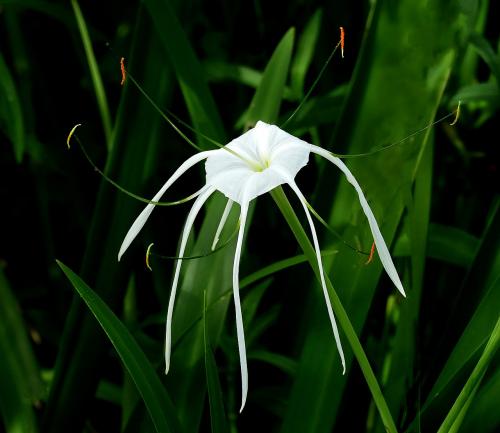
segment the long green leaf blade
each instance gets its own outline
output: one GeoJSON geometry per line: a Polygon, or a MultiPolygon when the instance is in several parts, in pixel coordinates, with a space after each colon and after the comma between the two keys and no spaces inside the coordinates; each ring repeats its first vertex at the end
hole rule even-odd
{"type": "Polygon", "coordinates": [[[112,343],[138,389],[142,397],[155,426],[157,432],[181,432],[180,426],[176,418],[176,413],[168,394],[158,377],[150,362],[135,340],[125,326],[94,291],[76,274],[69,268],[57,259],[58,264],[68,279],[94,315],[112,343]]]}
{"type": "MultiPolygon", "coordinates": [[[[145,0],[145,4],[152,19],[164,48],[168,54],[178,79],[188,109],[196,130],[220,142],[224,141],[224,132],[221,119],[218,114],[218,110],[208,88],[205,77],[202,73],[203,69],[194,52],[168,0],[145,0]]],[[[206,147],[211,145],[200,136],[199,142],[206,147]]]]}
{"type": "Polygon", "coordinates": [[[500,345],[500,317],[499,317],[480,358],[466,383],[438,431],[438,433],[456,432],[464,416],[463,411],[466,405],[474,395],[489,365],[497,351],[500,345]]]}
{"type": "Polygon", "coordinates": [[[44,394],[40,375],[24,322],[21,316],[21,312],[2,269],[0,269],[0,374],[0,413],[3,419],[5,428],[8,433],[33,433],[37,431],[37,424],[33,404],[39,403],[44,394]]]}
{"type": "Polygon", "coordinates": [[[25,147],[25,135],[23,117],[21,106],[14,81],[5,61],[3,56],[0,51],[0,124],[5,130],[13,145],[16,162],[21,163],[25,147]]]}
{"type": "Polygon", "coordinates": [[[82,41],[94,89],[98,107],[101,117],[108,151],[111,151],[112,141],[112,122],[106,95],[99,68],[97,63],[85,20],[78,3],[77,0],[71,0],[71,2],[82,41]]]}
{"type": "Polygon", "coordinates": [[[290,63],[294,41],[295,31],[292,27],[283,37],[275,50],[264,71],[261,82],[254,95],[250,105],[246,120],[247,125],[253,125],[259,120],[271,123],[275,123],[278,116],[290,63]]]}

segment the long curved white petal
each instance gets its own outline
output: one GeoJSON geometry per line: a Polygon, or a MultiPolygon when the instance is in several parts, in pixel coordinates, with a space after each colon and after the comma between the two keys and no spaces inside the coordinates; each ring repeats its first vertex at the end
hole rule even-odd
{"type": "MultiPolygon", "coordinates": [[[[165,374],[168,373],[170,365],[172,334],[172,319],[176,293],[182,261],[182,259],[178,259],[176,263],[173,281],[169,301],[167,312],[165,344],[165,374]]],[[[206,187],[194,203],[187,217],[184,227],[181,240],[178,256],[182,257],[184,254],[189,235],[195,219],[201,208],[206,201],[215,190],[213,187],[206,187]]]]}
{"type": "Polygon", "coordinates": [[[212,251],[216,248],[218,241],[219,243],[220,236],[228,217],[233,204],[233,200],[229,199],[226,205],[222,216],[216,231],[216,233],[211,247],[212,251]]]}
{"type": "Polygon", "coordinates": [[[306,200],[293,179],[279,167],[273,167],[274,170],[283,176],[283,177],[298,197],[302,205],[306,215],[310,228],[313,239],[313,244],[315,249],[319,270],[321,283],[329,317],[330,319],[333,332],[338,351],[340,356],[343,369],[343,374],[345,374],[346,368],[345,359],[336,321],[331,304],[324,276],[324,272],[318,238],[312,218],[308,209],[306,200]]]}
{"type": "Polygon", "coordinates": [[[346,165],[339,159],[326,150],[318,146],[312,145],[311,152],[315,153],[327,159],[339,168],[345,175],[349,183],[351,183],[357,192],[363,210],[367,218],[372,233],[379,257],[388,275],[402,295],[406,297],[405,291],[399,277],[384,239],[381,233],[374,215],[362,191],[360,186],[346,165]]]}
{"type": "Polygon", "coordinates": [[[244,330],[239,292],[239,267],[243,240],[249,204],[251,181],[250,179],[243,191],[241,204],[240,223],[235,253],[233,265],[233,294],[235,307],[236,319],[237,337],[240,362],[241,375],[242,395],[242,400],[240,410],[240,414],[245,406],[248,392],[248,371],[246,353],[244,330]]]}
{"type": "MultiPolygon", "coordinates": [[[[190,168],[199,162],[209,157],[214,151],[206,151],[195,154],[183,163],[178,168],[153,198],[152,201],[159,201],[168,188],[184,173],[190,168]]],[[[128,231],[123,241],[118,254],[118,261],[119,261],[132,242],[143,227],[149,217],[155,206],[156,205],[149,203],[136,219],[128,231]]]]}

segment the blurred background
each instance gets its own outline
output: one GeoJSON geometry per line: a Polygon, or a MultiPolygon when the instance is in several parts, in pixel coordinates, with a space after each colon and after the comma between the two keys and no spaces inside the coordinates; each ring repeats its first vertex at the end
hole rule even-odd
{"type": "MultiPolygon", "coordinates": [[[[498,124],[500,71],[498,3],[481,0],[288,1],[162,0],[89,2],[33,0],[0,0],[0,199],[2,203],[0,253],[0,432],[209,432],[341,432],[426,431],[495,432],[500,426],[499,397],[500,226],[498,124]],[[186,254],[203,257],[185,261],[174,317],[174,351],[169,376],[163,375],[164,323],[174,261],[178,242],[190,204],[157,209],[120,263],[116,256],[125,234],[144,204],[121,192],[94,169],[74,139],[69,151],[65,141],[74,124],[82,124],[75,133],[96,166],[122,187],[149,200],[176,168],[195,152],[164,119],[165,114],[202,149],[215,148],[207,136],[224,145],[260,120],[282,126],[302,102],[284,130],[343,156],[360,183],[390,248],[408,295],[405,300],[396,291],[377,258],[365,265],[373,241],[355,192],[336,168],[312,157],[296,181],[329,228],[316,221],[327,272],[363,347],[394,424],[382,421],[379,402],[343,331],[341,336],[349,367],[343,377],[321,290],[286,221],[269,195],[259,197],[251,211],[240,270],[250,380],[249,400],[239,415],[240,378],[231,287],[234,235],[239,209],[235,205],[222,236],[222,248],[212,255],[209,249],[225,203],[221,194],[213,197],[199,217],[186,254]],[[322,68],[340,39],[340,26],[345,29],[344,59],[337,50],[321,75],[322,68]],[[103,301],[100,317],[81,298],[98,308],[93,293],[103,301]],[[121,86],[120,60],[123,56],[129,75],[121,86]],[[144,261],[148,244],[153,243],[150,272],[144,261]],[[77,288],[84,280],[91,292],[88,299],[77,288]],[[75,272],[69,280],[55,259],[75,272]],[[454,118],[460,100],[460,117],[454,118]]],[[[202,164],[185,175],[164,199],[184,198],[205,184],[202,164]]],[[[284,188],[301,222],[306,222],[299,202],[284,188]]]]}

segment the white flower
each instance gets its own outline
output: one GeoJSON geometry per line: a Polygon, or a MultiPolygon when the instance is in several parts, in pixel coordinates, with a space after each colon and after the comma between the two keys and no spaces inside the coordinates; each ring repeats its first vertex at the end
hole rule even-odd
{"type": "MultiPolygon", "coordinates": [[[[206,160],[206,184],[197,194],[197,198],[189,213],[183,230],[179,252],[179,258],[184,255],[186,245],[194,220],[205,201],[216,191],[220,191],[229,199],[215,236],[213,247],[215,246],[234,201],[240,205],[240,222],[233,267],[233,289],[236,317],[237,335],[241,370],[242,390],[241,412],[245,404],[248,388],[248,376],[244,332],[239,293],[239,265],[249,204],[255,198],[283,184],[288,184],[301,202],[309,224],[320,272],[321,283],[336,343],[345,373],[345,360],[335,319],[327,290],[317,234],[304,197],[294,180],[295,176],[307,163],[311,152],[320,155],[334,164],[343,172],[358,194],[361,206],[367,218],[381,262],[389,276],[399,291],[405,296],[404,290],[374,216],[360,187],[353,175],[341,160],[322,148],[312,145],[289,134],[276,126],[259,121],[256,126],[220,149],[201,152],[191,157],[180,166],[153,198],[153,202],[159,201],[168,188],[186,171],[200,161],[206,160]]],[[[165,351],[166,374],[169,370],[171,346],[171,332],[173,309],[182,261],[180,258],[176,263],[167,313],[165,351]]],[[[142,228],[154,208],[154,204],[148,204],[135,221],[129,230],[121,246],[118,256],[118,261],[142,228]]]]}

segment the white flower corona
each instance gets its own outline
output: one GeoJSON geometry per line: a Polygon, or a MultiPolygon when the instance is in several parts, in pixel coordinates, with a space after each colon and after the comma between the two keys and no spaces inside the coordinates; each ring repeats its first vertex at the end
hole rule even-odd
{"type": "MultiPolygon", "coordinates": [[[[233,290],[236,316],[237,336],[241,370],[242,390],[241,412],[245,404],[248,390],[248,376],[244,332],[239,293],[239,266],[249,203],[255,198],[270,191],[279,185],[288,184],[295,193],[303,206],[310,227],[319,268],[321,283],[332,328],[344,371],[345,373],[345,360],[335,319],[327,290],[317,234],[304,197],[294,180],[295,176],[307,163],[311,152],[322,156],[337,166],[346,176],[357,192],[363,210],[367,218],[380,259],[387,273],[401,294],[405,296],[404,290],[375,218],[357,181],[343,162],[328,151],[299,139],[275,126],[259,121],[255,127],[232,141],[223,148],[199,153],[186,160],[174,173],[153,198],[153,202],[158,201],[172,184],[186,171],[197,163],[206,160],[206,185],[198,191],[197,198],[188,215],[181,238],[179,257],[184,255],[187,241],[195,219],[202,206],[216,190],[227,196],[228,201],[217,230],[212,248],[214,249],[234,201],[240,205],[240,222],[233,267],[233,290]]],[[[166,374],[170,364],[172,316],[182,260],[178,259],[176,263],[167,313],[165,347],[166,374]]],[[[121,246],[118,256],[118,261],[142,228],[154,208],[154,204],[148,204],[135,221],[129,230],[121,246]]]]}

